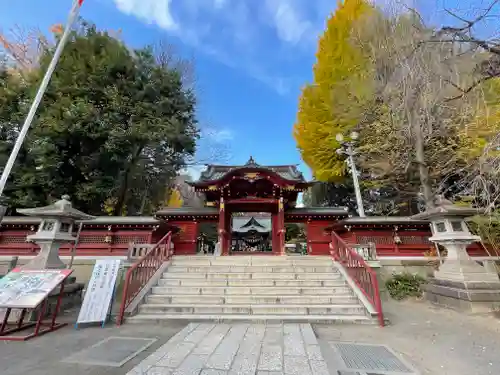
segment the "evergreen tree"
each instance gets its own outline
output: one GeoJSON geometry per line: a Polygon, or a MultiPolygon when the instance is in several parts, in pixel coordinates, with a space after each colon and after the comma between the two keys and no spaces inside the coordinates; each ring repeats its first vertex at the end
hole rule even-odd
{"type": "MultiPolygon", "coordinates": [[[[169,181],[184,164],[186,159],[194,154],[198,133],[194,92],[183,86],[181,73],[157,62],[151,48],[145,48],[133,51],[117,39],[83,21],[78,28],[73,31],[48,88],[6,190],[6,197],[10,206],[21,207],[45,204],[68,193],[77,207],[92,214],[106,212],[117,215],[151,211],[163,203],[169,181]]],[[[33,95],[54,51],[51,47],[41,57],[40,68],[30,79],[22,80],[9,75],[7,67],[3,66],[0,78],[0,147],[4,158],[8,155],[33,95]]]]}

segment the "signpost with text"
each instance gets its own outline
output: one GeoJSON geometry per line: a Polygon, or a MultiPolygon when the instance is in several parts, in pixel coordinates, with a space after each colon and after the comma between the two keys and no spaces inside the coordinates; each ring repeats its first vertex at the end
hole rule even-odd
{"type": "Polygon", "coordinates": [[[96,261],[91,278],[88,285],[75,327],[78,328],[78,324],[95,323],[101,323],[102,327],[106,323],[110,310],[115,288],[117,278],[120,267],[120,259],[104,259],[96,261]]]}

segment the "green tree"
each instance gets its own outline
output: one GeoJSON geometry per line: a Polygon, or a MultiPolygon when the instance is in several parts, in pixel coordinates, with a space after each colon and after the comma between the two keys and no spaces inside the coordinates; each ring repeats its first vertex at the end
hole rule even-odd
{"type": "MultiPolygon", "coordinates": [[[[27,156],[20,155],[6,195],[11,206],[29,206],[49,202],[65,193],[70,194],[76,206],[89,213],[98,214],[104,211],[117,215],[142,211],[146,205],[152,210],[162,203],[170,180],[184,164],[186,158],[193,155],[198,137],[194,93],[183,85],[181,73],[157,61],[151,47],[132,51],[120,41],[84,21],[72,33],[45,95],[24,148],[27,156]],[[34,198],[25,193],[29,191],[38,192],[34,198]]],[[[42,54],[39,70],[33,80],[12,82],[12,77],[0,81],[0,94],[16,92],[0,102],[2,146],[7,153],[18,130],[8,125],[19,122],[26,112],[26,106],[50,60],[54,49],[50,48],[42,54]]],[[[8,75],[4,66],[4,77],[8,75]]]]}

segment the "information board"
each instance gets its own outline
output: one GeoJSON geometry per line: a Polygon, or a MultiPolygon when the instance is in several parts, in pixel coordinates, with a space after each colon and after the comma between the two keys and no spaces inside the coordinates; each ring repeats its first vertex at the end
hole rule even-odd
{"type": "Polygon", "coordinates": [[[7,308],[22,308],[33,309],[40,305],[49,294],[53,290],[67,278],[72,273],[72,269],[50,270],[25,270],[16,268],[0,279],[0,307],[7,308]]]}
{"type": "Polygon", "coordinates": [[[113,297],[116,282],[120,265],[120,259],[105,259],[96,261],[91,278],[88,285],[76,324],[98,322],[104,323],[106,321],[111,301],[113,297]]]}

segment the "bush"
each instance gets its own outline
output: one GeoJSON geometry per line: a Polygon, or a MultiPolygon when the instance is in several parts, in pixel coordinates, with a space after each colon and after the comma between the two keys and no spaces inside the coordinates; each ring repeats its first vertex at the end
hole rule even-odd
{"type": "Polygon", "coordinates": [[[425,279],[420,276],[416,274],[404,273],[399,274],[394,274],[391,279],[386,281],[386,286],[389,293],[392,298],[398,300],[403,300],[409,297],[421,297],[422,295],[421,285],[425,283],[425,279]]]}

